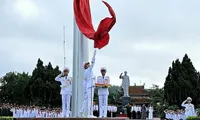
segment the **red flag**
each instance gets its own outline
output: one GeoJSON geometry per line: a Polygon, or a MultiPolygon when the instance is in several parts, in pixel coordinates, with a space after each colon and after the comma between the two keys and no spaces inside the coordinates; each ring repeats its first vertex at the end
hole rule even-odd
{"type": "Polygon", "coordinates": [[[107,45],[109,42],[109,32],[116,22],[116,18],[115,13],[112,8],[107,2],[103,1],[103,2],[107,7],[109,11],[111,16],[112,16],[111,18],[107,17],[102,20],[101,21],[98,27],[97,31],[95,31],[92,23],[92,19],[91,14],[89,0],[74,0],[74,10],[75,18],[77,25],[78,26],[80,31],[88,38],[94,40],[94,48],[98,48],[100,49],[107,45]]]}

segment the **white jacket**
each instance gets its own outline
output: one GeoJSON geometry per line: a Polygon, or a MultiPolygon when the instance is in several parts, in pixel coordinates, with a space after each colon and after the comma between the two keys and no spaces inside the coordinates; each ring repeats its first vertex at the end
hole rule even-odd
{"type": "Polygon", "coordinates": [[[66,76],[62,77],[62,73],[58,75],[55,79],[56,81],[61,82],[61,86],[59,87],[61,87],[61,91],[60,94],[72,94],[72,87],[71,82],[72,84],[72,78],[68,76],[66,76]]]}

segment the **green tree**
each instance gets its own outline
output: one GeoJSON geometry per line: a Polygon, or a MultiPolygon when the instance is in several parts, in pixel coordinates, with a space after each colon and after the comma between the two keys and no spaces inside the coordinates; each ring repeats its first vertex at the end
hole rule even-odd
{"type": "Polygon", "coordinates": [[[59,67],[53,68],[50,62],[47,66],[45,66],[43,65],[43,61],[39,59],[38,60],[36,67],[33,72],[28,85],[27,84],[26,90],[28,91],[26,94],[28,98],[29,98],[32,103],[32,104],[45,105],[51,105],[56,106],[61,104],[60,96],[59,92],[60,92],[59,82],[58,84],[55,80],[55,78],[59,73],[59,67]]]}
{"type": "MultiPolygon", "coordinates": [[[[108,100],[108,104],[114,105],[118,104],[118,101],[120,101],[120,87],[118,86],[112,86],[110,87],[109,88],[109,93],[108,100]]],[[[94,99],[94,100],[98,105],[98,88],[95,88],[94,99]]]]}
{"type": "Polygon", "coordinates": [[[198,91],[200,86],[199,85],[199,77],[197,72],[190,59],[186,53],[184,57],[183,56],[182,65],[183,67],[186,75],[184,77],[185,80],[189,82],[187,83],[190,85],[186,86],[189,88],[187,88],[188,92],[187,91],[187,96],[189,96],[193,98],[193,103],[196,104],[198,103],[199,96],[198,95],[199,91],[198,91]]]}
{"type": "Polygon", "coordinates": [[[199,94],[198,90],[200,90],[199,85],[199,76],[190,59],[187,55],[186,53],[181,63],[178,59],[174,62],[173,60],[172,67],[169,68],[168,74],[165,81],[164,86],[164,95],[165,99],[169,104],[170,105],[178,105],[180,106],[184,99],[185,100],[189,96],[193,98],[193,103],[196,105],[198,103],[199,99],[199,94]]]}
{"type": "Polygon", "coordinates": [[[120,104],[118,103],[122,103],[121,102],[120,96],[121,98],[120,94],[121,92],[120,88],[121,90],[120,86],[114,86],[116,85],[112,86],[109,88],[109,94],[110,92],[109,97],[109,102],[108,100],[109,104],[118,105],[120,104]]]}
{"type": "Polygon", "coordinates": [[[165,104],[164,103],[164,88],[160,88],[156,86],[152,87],[152,88],[148,90],[150,95],[150,99],[151,97],[150,102],[154,107],[157,103],[165,104]]]}
{"type": "Polygon", "coordinates": [[[29,81],[30,77],[28,74],[29,73],[22,72],[24,73],[10,72],[8,73],[4,76],[1,78],[0,79],[0,85],[1,83],[0,89],[1,93],[0,91],[0,97],[2,102],[16,103],[18,104],[27,103],[27,100],[23,93],[25,88],[29,81]]]}

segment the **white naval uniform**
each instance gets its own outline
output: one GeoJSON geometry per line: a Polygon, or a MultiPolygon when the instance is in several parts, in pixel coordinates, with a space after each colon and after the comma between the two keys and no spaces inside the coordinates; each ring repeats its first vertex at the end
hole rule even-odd
{"type": "Polygon", "coordinates": [[[34,110],[28,110],[28,117],[31,118],[35,118],[36,116],[36,111],[34,110]]]}
{"type": "Polygon", "coordinates": [[[15,108],[13,108],[9,111],[13,112],[13,118],[19,118],[20,117],[19,114],[19,110],[15,108]]]}
{"type": "Polygon", "coordinates": [[[151,120],[153,119],[153,107],[149,107],[149,113],[148,118],[151,120]]]}
{"type": "Polygon", "coordinates": [[[185,116],[184,112],[181,112],[180,115],[180,119],[185,120],[186,119],[185,116]]]}
{"type": "Polygon", "coordinates": [[[36,114],[36,118],[42,118],[43,116],[42,117],[42,112],[40,111],[39,110],[36,114]]]}
{"type": "Polygon", "coordinates": [[[94,95],[95,79],[96,79],[93,73],[93,69],[95,62],[95,55],[94,53],[90,67],[85,70],[84,73],[84,85],[85,93],[84,91],[85,95],[85,99],[82,104],[82,109],[81,107],[80,113],[83,113],[85,111],[86,105],[87,103],[88,111],[88,117],[93,116],[93,99],[94,95]]]}
{"type": "Polygon", "coordinates": [[[82,104],[82,107],[80,111],[82,114],[85,110],[85,108],[88,101],[87,90],[86,86],[87,88],[87,82],[84,78],[83,84],[84,92],[84,100],[82,104]]]}
{"type": "MultiPolygon", "coordinates": [[[[99,113],[100,113],[99,117],[107,117],[107,113],[108,101],[108,97],[109,93],[108,88],[98,88],[98,92],[99,102],[100,111],[99,113]]],[[[108,76],[99,76],[97,79],[97,83],[100,84],[110,84],[110,80],[108,76]]]]}
{"type": "Polygon", "coordinates": [[[61,90],[60,94],[62,95],[62,117],[69,117],[70,107],[70,101],[72,93],[71,84],[72,78],[67,76],[62,77],[62,73],[58,75],[55,79],[57,81],[61,82],[61,90]]]}
{"type": "Polygon", "coordinates": [[[20,118],[27,118],[28,116],[28,111],[26,110],[21,110],[20,118]]]}
{"type": "Polygon", "coordinates": [[[62,117],[62,113],[59,113],[58,116],[58,118],[61,118],[62,117]]]}
{"type": "Polygon", "coordinates": [[[183,107],[185,107],[185,117],[187,118],[189,116],[195,116],[195,112],[194,105],[192,104],[185,104],[186,101],[185,101],[180,105],[183,107]]]}

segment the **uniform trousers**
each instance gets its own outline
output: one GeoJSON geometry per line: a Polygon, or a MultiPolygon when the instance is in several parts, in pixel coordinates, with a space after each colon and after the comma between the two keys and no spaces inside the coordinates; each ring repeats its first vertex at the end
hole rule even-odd
{"type": "Polygon", "coordinates": [[[108,99],[108,95],[99,95],[99,101],[100,113],[99,117],[107,117],[107,113],[108,99]]]}
{"type": "Polygon", "coordinates": [[[88,116],[94,115],[93,114],[93,105],[94,91],[94,87],[91,87],[87,89],[85,94],[85,98],[82,104],[82,107],[80,111],[82,114],[85,110],[87,104],[88,110],[88,116]]]}
{"type": "Polygon", "coordinates": [[[70,110],[70,106],[71,94],[62,94],[62,117],[69,117],[70,110]]]}

